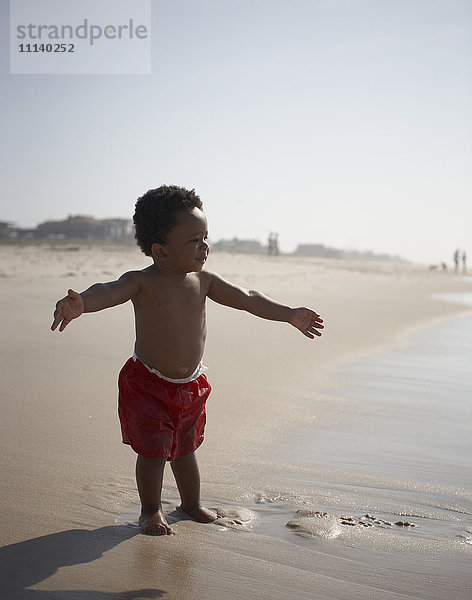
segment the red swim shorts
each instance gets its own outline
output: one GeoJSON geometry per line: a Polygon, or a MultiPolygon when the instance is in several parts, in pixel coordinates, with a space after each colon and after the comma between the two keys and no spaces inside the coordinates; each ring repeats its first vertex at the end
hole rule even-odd
{"type": "Polygon", "coordinates": [[[205,407],[211,388],[204,374],[189,383],[174,383],[166,381],[148,370],[141,361],[130,358],[123,367],[119,375],[119,401],[118,406],[123,442],[130,445],[136,453],[146,457],[166,457],[169,462],[180,456],[195,451],[203,441],[206,418],[205,407]]]}

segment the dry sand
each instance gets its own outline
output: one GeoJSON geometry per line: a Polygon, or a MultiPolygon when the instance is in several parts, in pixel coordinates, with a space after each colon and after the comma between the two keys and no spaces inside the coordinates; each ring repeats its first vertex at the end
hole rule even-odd
{"type": "MultiPolygon", "coordinates": [[[[209,333],[205,358],[214,391],[209,401],[206,440],[198,452],[204,501],[226,515],[227,527],[176,519],[174,538],[154,538],[143,535],[126,521],[136,519],[137,503],[133,452],[121,443],[116,407],[116,377],[133,348],[133,318],[130,304],[80,318],[61,334],[49,332],[54,304],[71,286],[79,292],[95,282],[114,279],[126,270],[147,267],[148,261],[136,248],[33,246],[0,246],[0,267],[2,323],[2,356],[1,445],[2,453],[0,589],[11,600],[84,600],[165,598],[171,600],[255,599],[397,599],[412,598],[463,599],[471,597],[471,579],[469,569],[472,547],[463,545],[458,552],[438,543],[410,544],[405,537],[361,540],[354,535],[335,542],[326,534],[301,539],[287,527],[270,524],[284,518],[286,501],[315,510],[316,488],[310,497],[308,482],[288,488],[284,481],[285,466],[274,459],[276,449],[304,424],[315,406],[318,419],[329,421],[335,411],[329,389],[342,383],[343,369],[361,358],[405,342],[416,328],[469,310],[465,307],[431,298],[434,293],[470,290],[470,283],[459,277],[398,263],[359,263],[331,260],[215,254],[206,267],[243,286],[257,289],[288,304],[312,306],[326,319],[326,331],[321,339],[310,341],[288,325],[268,322],[214,304],[208,307],[209,333]],[[254,519],[253,505],[260,505],[259,524],[254,519]]],[[[179,497],[168,468],[164,492],[170,517],[179,497]]],[[[328,530],[335,524],[320,517],[321,528],[328,530]]]]}

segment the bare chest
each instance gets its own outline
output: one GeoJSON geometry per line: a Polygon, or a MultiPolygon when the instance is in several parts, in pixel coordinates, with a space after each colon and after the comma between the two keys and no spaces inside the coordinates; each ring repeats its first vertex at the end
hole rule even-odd
{"type": "Polygon", "coordinates": [[[200,321],[204,317],[205,311],[206,293],[199,279],[195,278],[190,279],[177,285],[162,283],[158,281],[152,282],[146,286],[135,302],[137,317],[141,316],[147,320],[157,321],[163,324],[177,321],[181,323],[200,321]]]}

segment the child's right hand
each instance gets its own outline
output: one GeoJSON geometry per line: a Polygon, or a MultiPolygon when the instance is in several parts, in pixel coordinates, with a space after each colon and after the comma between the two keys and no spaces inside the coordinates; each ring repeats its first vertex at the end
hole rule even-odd
{"type": "Polygon", "coordinates": [[[66,297],[58,301],[54,313],[54,320],[50,330],[54,331],[60,323],[59,331],[63,331],[68,324],[74,319],[80,316],[84,311],[84,304],[81,295],[71,289],[69,289],[66,297]]]}

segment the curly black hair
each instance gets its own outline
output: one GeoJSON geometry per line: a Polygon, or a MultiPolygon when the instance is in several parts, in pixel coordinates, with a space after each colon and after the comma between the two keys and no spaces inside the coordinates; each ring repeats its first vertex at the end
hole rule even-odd
{"type": "Polygon", "coordinates": [[[190,190],[174,185],[163,185],[158,188],[150,190],[137,200],[133,220],[135,227],[135,236],[138,245],[146,256],[151,256],[152,252],[151,248],[153,243],[166,244],[168,234],[177,223],[178,212],[190,211],[194,208],[202,209],[203,205],[199,196],[195,194],[195,189],[190,190]]]}

